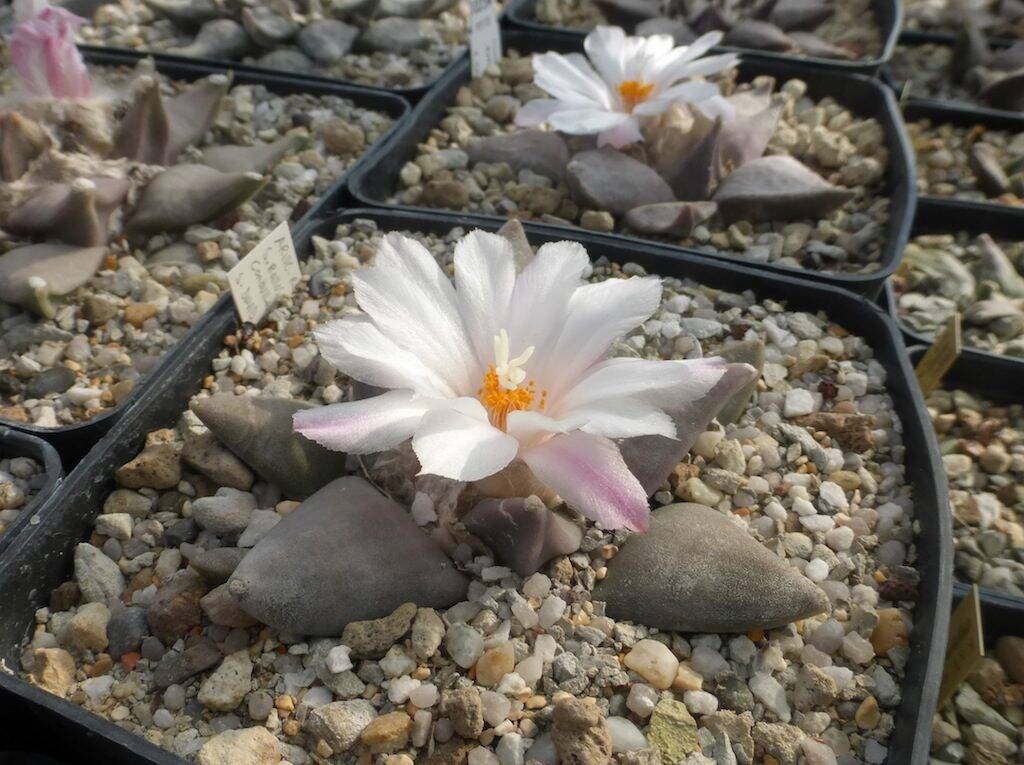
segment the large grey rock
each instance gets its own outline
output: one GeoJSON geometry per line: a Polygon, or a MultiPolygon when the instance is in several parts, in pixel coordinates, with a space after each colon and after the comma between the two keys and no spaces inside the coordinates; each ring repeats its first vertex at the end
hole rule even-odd
{"type": "Polygon", "coordinates": [[[567,182],[577,202],[595,209],[621,215],[638,206],[676,201],[673,192],[666,181],[647,165],[623,153],[608,147],[584,151],[572,157],[567,166],[567,182]]]}
{"type": "Polygon", "coordinates": [[[295,73],[312,73],[314,69],[314,62],[299,50],[290,48],[279,48],[266,53],[257,60],[257,65],[261,67],[295,73]]]}
{"type": "Polygon", "coordinates": [[[652,512],[648,533],[631,536],[608,565],[608,576],[595,588],[594,599],[605,602],[609,617],[663,629],[687,632],[740,632],[778,627],[829,610],[829,600],[821,589],[755,540],[722,513],[702,505],[683,502],[652,512]]]}
{"type": "Polygon", "coordinates": [[[527,169],[555,180],[563,180],[570,155],[566,142],[561,135],[555,132],[536,130],[523,130],[512,133],[490,136],[472,142],[467,148],[468,158],[474,162],[497,163],[506,162],[515,170],[527,169]]]}
{"type": "Polygon", "coordinates": [[[469,584],[439,547],[419,529],[405,509],[379,493],[364,479],[348,475],[325,486],[274,527],[240,563],[228,585],[247,612],[267,625],[295,634],[337,636],[349,622],[382,617],[409,600],[420,606],[446,608],[465,598],[469,584]]]}
{"type": "Polygon", "coordinates": [[[1024,298],[1024,278],[1020,275],[1007,255],[992,238],[989,234],[981,234],[978,238],[978,245],[981,255],[980,261],[977,267],[978,274],[983,279],[988,279],[995,282],[1006,296],[1014,298],[1024,298]]]}
{"type": "Polygon", "coordinates": [[[773,221],[811,219],[821,218],[849,201],[854,195],[851,190],[833,186],[812,170],[792,157],[779,155],[762,157],[748,162],[731,173],[721,182],[714,196],[722,216],[728,220],[773,221]]]}
{"type": "Polygon", "coordinates": [[[219,394],[194,401],[191,409],[223,444],[265,480],[277,486],[291,499],[304,499],[344,472],[345,454],[329,450],[302,436],[293,432],[292,418],[295,412],[310,408],[308,403],[287,399],[219,394]]]}
{"type": "Polygon", "coordinates": [[[492,548],[499,560],[512,568],[523,577],[533,574],[554,557],[573,553],[579,548],[583,533],[581,528],[566,518],[553,512],[535,495],[526,498],[488,499],[478,503],[462,518],[466,528],[492,548]]]}
{"type": "Polygon", "coordinates": [[[697,400],[683,403],[678,408],[666,408],[667,412],[672,416],[677,428],[677,436],[674,440],[663,436],[641,436],[619,440],[619,447],[625,462],[649,495],[659,488],[672,470],[688,453],[697,437],[736,394],[746,388],[757,377],[757,370],[744,363],[729,364],[719,383],[705,396],[697,400]]]}
{"type": "Polygon", "coordinates": [[[599,0],[598,5],[615,14],[631,19],[647,19],[657,17],[661,12],[661,3],[657,0],[599,0]]]}
{"type": "Polygon", "coordinates": [[[321,19],[306,25],[298,34],[297,41],[300,48],[308,57],[320,64],[329,65],[337,62],[350,51],[359,33],[359,28],[335,19],[321,19]]]}

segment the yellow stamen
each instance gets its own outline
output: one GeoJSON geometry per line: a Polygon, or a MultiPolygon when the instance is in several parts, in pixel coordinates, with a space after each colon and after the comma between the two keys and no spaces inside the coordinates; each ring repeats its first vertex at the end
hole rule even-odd
{"type": "Polygon", "coordinates": [[[629,80],[620,84],[619,91],[625,111],[630,112],[639,104],[646,100],[650,95],[654,88],[654,84],[644,82],[637,80],[629,80]]]}
{"type": "Polygon", "coordinates": [[[488,411],[491,424],[502,430],[506,430],[508,416],[511,412],[524,410],[529,408],[533,402],[535,395],[535,384],[532,380],[524,387],[505,388],[494,366],[490,365],[484,379],[483,386],[479,393],[480,400],[488,411]]]}

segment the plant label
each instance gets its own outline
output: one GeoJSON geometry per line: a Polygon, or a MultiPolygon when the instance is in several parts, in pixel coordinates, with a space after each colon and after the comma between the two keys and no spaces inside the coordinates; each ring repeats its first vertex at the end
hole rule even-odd
{"type": "Polygon", "coordinates": [[[470,22],[470,40],[471,72],[473,77],[480,77],[491,65],[499,63],[502,55],[502,48],[499,23],[497,17],[494,0],[470,0],[471,17],[470,22]]]}
{"type": "Polygon", "coordinates": [[[287,222],[282,222],[277,228],[247,254],[228,274],[228,281],[235,305],[242,322],[259,323],[281,295],[289,294],[301,278],[299,263],[287,222]]]}

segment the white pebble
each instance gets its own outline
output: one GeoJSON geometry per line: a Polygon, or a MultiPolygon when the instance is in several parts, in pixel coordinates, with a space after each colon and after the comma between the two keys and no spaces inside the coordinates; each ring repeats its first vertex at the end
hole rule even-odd
{"type": "Polygon", "coordinates": [[[700,690],[691,690],[684,693],[684,703],[691,714],[710,714],[717,711],[718,707],[718,700],[713,694],[700,690]]]}
{"type": "Polygon", "coordinates": [[[434,502],[430,496],[422,492],[416,492],[411,507],[411,513],[413,518],[417,525],[422,526],[437,521],[437,517],[434,506],[434,502]]]}
{"type": "Polygon", "coordinates": [[[433,706],[438,702],[439,694],[437,687],[431,683],[424,683],[413,689],[409,694],[409,700],[417,707],[421,709],[425,709],[433,706]]]}
{"type": "Polygon", "coordinates": [[[540,609],[539,616],[539,622],[540,626],[546,629],[554,625],[562,616],[567,605],[565,601],[556,596],[549,596],[544,601],[540,609]]]}
{"type": "Polygon", "coordinates": [[[750,680],[748,684],[753,696],[758,700],[782,722],[787,723],[791,721],[791,712],[786,700],[785,690],[781,684],[770,675],[765,673],[756,673],[750,680]]]}
{"type": "Polygon", "coordinates": [[[535,573],[525,580],[522,589],[523,593],[528,597],[540,599],[544,598],[549,594],[551,587],[551,581],[549,577],[541,573],[535,573]]]}
{"type": "Polygon", "coordinates": [[[350,658],[351,647],[344,645],[338,645],[331,649],[328,654],[326,660],[326,668],[333,674],[337,674],[352,669],[353,664],[350,658]]]}
{"type": "Polygon", "coordinates": [[[652,687],[643,683],[636,683],[631,686],[626,702],[626,705],[628,709],[641,718],[646,718],[650,716],[658,702],[659,698],[658,692],[652,687]]]}
{"type": "Polygon", "coordinates": [[[506,720],[511,711],[511,701],[505,696],[489,690],[484,690],[480,692],[481,707],[484,720],[491,726],[495,727],[506,720]]]}
{"type": "Polygon", "coordinates": [[[500,765],[498,758],[491,750],[484,747],[477,747],[469,752],[467,760],[468,765],[500,765]]]}
{"type": "Polygon", "coordinates": [[[636,725],[624,717],[612,716],[607,718],[607,723],[612,743],[612,750],[613,754],[636,751],[646,748],[647,744],[646,738],[636,725]]]}
{"type": "Polygon", "coordinates": [[[813,396],[808,390],[801,388],[795,388],[786,392],[783,413],[785,417],[790,418],[810,414],[815,410],[815,401],[813,396]]]}
{"type": "Polygon", "coordinates": [[[829,574],[829,568],[827,563],[823,560],[819,558],[815,558],[808,563],[805,569],[805,573],[813,582],[820,582],[825,580],[829,574]]]}

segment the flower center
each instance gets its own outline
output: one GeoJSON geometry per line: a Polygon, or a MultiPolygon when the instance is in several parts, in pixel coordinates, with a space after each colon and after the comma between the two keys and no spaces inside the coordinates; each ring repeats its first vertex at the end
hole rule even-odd
{"type": "Polygon", "coordinates": [[[654,84],[636,80],[628,80],[619,85],[619,91],[623,104],[624,109],[629,113],[639,104],[647,99],[654,89],[654,84]]]}
{"type": "MultiPolygon", "coordinates": [[[[530,408],[536,396],[536,384],[534,380],[526,381],[526,371],[522,367],[534,353],[534,346],[529,346],[520,356],[510,359],[510,345],[508,335],[505,329],[501,329],[498,335],[494,337],[495,364],[489,365],[482,386],[477,395],[489,413],[491,423],[496,427],[505,430],[509,413],[530,408]]],[[[539,407],[542,411],[546,404],[547,391],[542,391],[539,407]]]]}

